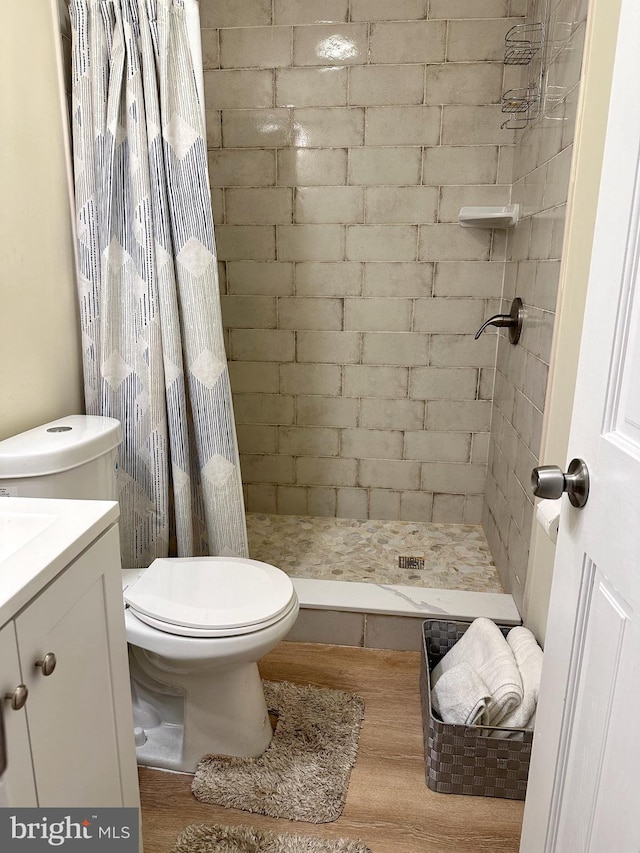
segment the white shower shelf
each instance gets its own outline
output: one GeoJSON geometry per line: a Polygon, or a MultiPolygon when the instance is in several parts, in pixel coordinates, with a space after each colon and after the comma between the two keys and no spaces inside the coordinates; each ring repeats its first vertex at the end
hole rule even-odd
{"type": "Polygon", "coordinates": [[[519,204],[512,204],[504,206],[477,206],[461,207],[459,214],[459,223],[462,227],[485,228],[498,228],[503,229],[512,227],[517,224],[519,215],[519,204]]]}

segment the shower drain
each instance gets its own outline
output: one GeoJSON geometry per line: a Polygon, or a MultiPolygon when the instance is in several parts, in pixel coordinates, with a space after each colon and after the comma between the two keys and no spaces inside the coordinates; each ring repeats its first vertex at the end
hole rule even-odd
{"type": "Polygon", "coordinates": [[[399,556],[398,561],[400,569],[424,570],[425,565],[425,560],[423,557],[407,556],[399,556]]]}

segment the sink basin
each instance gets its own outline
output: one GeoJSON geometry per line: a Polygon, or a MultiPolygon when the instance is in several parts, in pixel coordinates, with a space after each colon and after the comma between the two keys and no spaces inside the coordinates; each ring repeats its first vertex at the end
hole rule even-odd
{"type": "Polygon", "coordinates": [[[3,512],[0,505],[0,563],[26,545],[33,539],[56,522],[57,516],[50,514],[3,512]]]}
{"type": "Polygon", "coordinates": [[[119,514],[118,503],[111,501],[77,500],[3,496],[0,500],[0,628],[10,619],[93,542],[118,521],[119,514]]]}

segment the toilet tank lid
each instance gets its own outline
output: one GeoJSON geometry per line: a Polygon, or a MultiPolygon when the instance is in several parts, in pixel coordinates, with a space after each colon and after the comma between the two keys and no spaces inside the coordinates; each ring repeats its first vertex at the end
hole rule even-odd
{"type": "Polygon", "coordinates": [[[57,473],[74,468],[100,457],[118,446],[122,440],[122,429],[119,421],[113,418],[87,415],[70,415],[0,441],[0,480],[47,475],[57,473]]]}

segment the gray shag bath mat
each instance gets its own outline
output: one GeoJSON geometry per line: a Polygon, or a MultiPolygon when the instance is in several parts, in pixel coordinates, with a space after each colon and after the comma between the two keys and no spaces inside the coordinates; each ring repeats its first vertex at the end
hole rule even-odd
{"type": "Polygon", "coordinates": [[[277,722],[273,738],[267,750],[258,758],[242,758],[214,755],[205,756],[199,763],[192,785],[193,795],[201,801],[279,818],[316,823],[332,822],[342,814],[346,797],[350,774],[356,758],[360,728],[364,713],[364,701],[359,697],[345,692],[310,686],[300,686],[285,682],[263,682],[268,709],[276,715],[277,722]]]}
{"type": "Polygon", "coordinates": [[[199,825],[193,824],[185,828],[178,838],[173,853],[372,853],[361,841],[354,841],[342,838],[334,840],[329,840],[292,834],[282,834],[259,831],[246,826],[199,825]]]}

